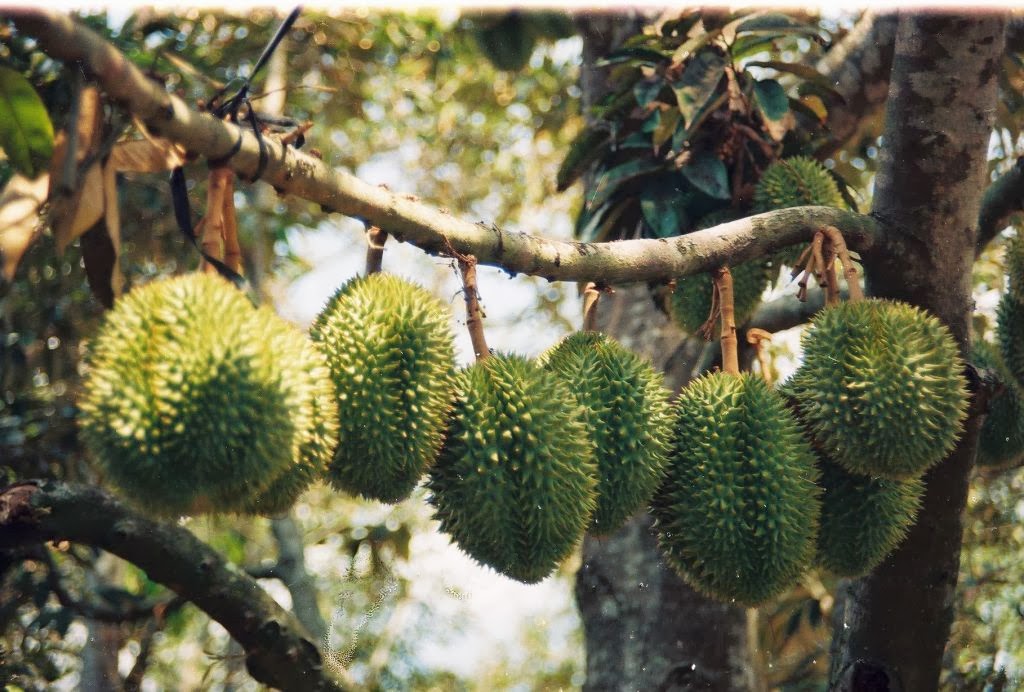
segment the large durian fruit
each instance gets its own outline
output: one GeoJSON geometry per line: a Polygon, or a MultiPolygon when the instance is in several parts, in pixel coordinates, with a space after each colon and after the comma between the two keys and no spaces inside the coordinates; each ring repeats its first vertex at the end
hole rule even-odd
{"type": "Polygon", "coordinates": [[[456,403],[451,425],[442,453],[430,473],[428,486],[441,530],[449,534],[463,551],[480,563],[523,583],[535,583],[548,576],[576,545],[590,521],[596,505],[597,470],[592,443],[584,422],[586,416],[567,385],[552,373],[517,355],[494,354],[457,373],[456,403]]]}
{"type": "MultiPolygon", "coordinates": [[[[712,304],[713,280],[709,272],[679,278],[669,300],[669,313],[685,333],[695,334],[708,318],[712,304]]],[[[760,303],[764,292],[771,280],[773,272],[762,258],[732,266],[735,320],[739,324],[744,323],[753,313],[760,303]]],[[[733,208],[726,208],[711,213],[703,217],[695,230],[710,228],[740,217],[733,208]]]]}
{"type": "Polygon", "coordinates": [[[803,362],[786,386],[795,398],[800,417],[822,452],[851,473],[903,480],[919,475],[951,451],[962,431],[968,403],[967,387],[957,347],[948,329],[939,320],[916,307],[888,300],[869,299],[828,307],[816,315],[802,339],[803,362]]]}
{"type": "Polygon", "coordinates": [[[322,362],[299,332],[265,308],[256,309],[239,290],[222,278],[202,273],[153,282],[130,292],[107,315],[90,349],[89,368],[80,402],[82,439],[102,472],[130,500],[153,512],[172,515],[208,512],[261,510],[261,505],[278,509],[291,502],[310,479],[321,474],[334,446],[333,405],[318,377],[324,373],[322,362]],[[302,478],[290,482],[287,494],[279,494],[274,484],[302,468],[302,478]]]}
{"type": "MultiPolygon", "coordinates": [[[[798,206],[815,205],[844,208],[843,199],[835,180],[829,172],[820,162],[806,156],[798,156],[776,161],[765,170],[755,188],[754,203],[754,212],[759,213],[798,206]]],[[[770,262],[776,267],[784,264],[793,268],[804,248],[805,244],[794,244],[774,254],[770,262]]]]}
{"type": "Polygon", "coordinates": [[[1002,361],[998,348],[979,340],[974,345],[974,362],[978,367],[992,369],[997,373],[1003,390],[990,398],[987,413],[980,434],[977,461],[979,466],[991,468],[1005,468],[1019,465],[1024,458],[1024,403],[1019,385],[1002,361]]]}
{"type": "Polygon", "coordinates": [[[453,398],[454,354],[449,311],[438,299],[421,287],[390,274],[378,273],[350,280],[337,290],[315,321],[310,333],[325,353],[337,394],[340,444],[328,471],[328,479],[337,489],[392,504],[406,498],[435,459],[441,446],[453,398]]]}
{"type": "Polygon", "coordinates": [[[821,471],[822,509],[817,546],[817,564],[838,576],[857,577],[868,573],[902,542],[916,518],[925,486],[921,479],[893,480],[850,474],[838,465],[823,459],[819,459],[821,471]]]}
{"type": "Polygon", "coordinates": [[[637,511],[649,501],[661,478],[668,453],[672,424],[672,410],[661,377],[649,363],[604,334],[586,331],[572,334],[540,357],[544,367],[560,376],[569,386],[583,408],[595,444],[598,472],[597,507],[590,524],[590,532],[606,536],[618,529],[637,511]]]}
{"type": "Polygon", "coordinates": [[[774,597],[792,585],[810,565],[814,555],[820,503],[814,454],[781,396],[756,375],[718,372],[698,378],[682,391],[676,405],[675,447],[664,479],[652,503],[661,549],[668,561],[696,589],[718,599],[753,606],[774,597]]]}

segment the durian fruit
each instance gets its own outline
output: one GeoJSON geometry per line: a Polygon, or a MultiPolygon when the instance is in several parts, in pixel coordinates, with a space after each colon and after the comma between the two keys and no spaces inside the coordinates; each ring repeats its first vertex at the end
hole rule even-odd
{"type": "Polygon", "coordinates": [[[146,284],[123,297],[107,315],[91,347],[88,373],[80,402],[82,439],[101,470],[130,500],[154,512],[170,515],[239,510],[247,499],[266,490],[296,463],[321,464],[333,446],[329,426],[314,449],[301,450],[310,435],[309,401],[316,397],[319,386],[303,367],[309,363],[300,346],[302,335],[268,311],[259,313],[242,293],[222,278],[206,274],[192,274],[146,284]]]}
{"type": "Polygon", "coordinates": [[[974,344],[973,360],[978,367],[993,369],[998,375],[1004,390],[989,400],[988,409],[980,434],[977,461],[977,465],[992,468],[1012,467],[1024,460],[1024,404],[1020,390],[1014,378],[1003,363],[997,348],[985,342],[979,341],[974,344]]]}
{"type": "MultiPolygon", "coordinates": [[[[820,162],[806,156],[798,156],[776,161],[765,170],[755,188],[754,211],[758,213],[798,206],[815,205],[844,208],[843,199],[834,178],[820,162]]],[[[805,244],[794,244],[773,255],[772,264],[777,267],[782,264],[792,267],[804,250],[805,244]]]]}
{"type": "Polygon", "coordinates": [[[672,421],[672,412],[667,391],[663,386],[661,377],[648,362],[605,335],[597,332],[578,332],[567,337],[539,358],[545,368],[555,373],[566,382],[584,409],[587,426],[593,436],[598,470],[597,507],[590,524],[590,532],[606,536],[618,529],[637,511],[649,501],[661,478],[669,449],[672,421]]]}
{"type": "Polygon", "coordinates": [[[968,393],[956,345],[948,329],[934,317],[916,307],[893,301],[870,299],[828,307],[816,315],[802,339],[803,361],[786,388],[795,396],[800,417],[817,444],[828,457],[852,473],[896,479],[918,476],[952,450],[962,431],[968,403],[968,393]]]}
{"type": "Polygon", "coordinates": [[[454,355],[449,312],[441,302],[423,288],[393,275],[378,273],[352,279],[338,289],[315,321],[310,333],[326,355],[337,395],[340,445],[327,473],[334,488],[391,504],[407,498],[440,450],[452,402],[453,391],[454,355]]]}
{"type": "Polygon", "coordinates": [[[1013,290],[1009,290],[1001,296],[997,309],[997,326],[996,331],[1003,363],[1006,369],[1012,376],[1018,385],[1024,386],[1024,338],[1024,299],[1017,297],[1013,290]]]}
{"type": "Polygon", "coordinates": [[[820,503],[814,454],[781,396],[756,375],[718,372],[698,378],[682,391],[676,404],[677,418],[674,447],[666,475],[652,503],[661,549],[668,561],[696,589],[718,599],[753,606],[774,597],[792,585],[810,565],[814,555],[820,503]]]}
{"type": "Polygon", "coordinates": [[[306,380],[302,390],[305,394],[292,404],[290,410],[293,421],[297,423],[298,453],[293,456],[292,462],[265,490],[242,498],[238,511],[269,516],[282,514],[290,508],[311,483],[324,477],[338,444],[338,416],[335,392],[325,357],[316,344],[295,329],[279,329],[275,323],[280,319],[267,307],[259,311],[266,341],[276,352],[287,353],[298,376],[306,380]]]}
{"type": "Polygon", "coordinates": [[[430,473],[428,486],[441,530],[449,534],[463,551],[480,563],[521,582],[532,583],[545,579],[574,548],[589,523],[596,504],[597,467],[583,412],[566,383],[534,363],[516,355],[494,354],[458,373],[456,405],[443,451],[430,473]]]}
{"type": "MultiPolygon", "coordinates": [[[[676,287],[669,299],[670,314],[683,331],[690,334],[696,333],[709,316],[712,302],[713,280],[710,274],[704,273],[678,278],[676,287]]],[[[763,259],[757,259],[732,267],[735,319],[740,325],[747,320],[757,308],[773,274],[763,259]]],[[[703,217],[695,230],[705,229],[739,218],[738,214],[730,207],[710,213],[703,217]]]]}
{"type": "Polygon", "coordinates": [[[918,477],[900,481],[850,474],[838,465],[823,459],[819,459],[821,471],[822,509],[817,546],[817,563],[837,576],[856,577],[868,573],[902,542],[915,520],[924,490],[924,484],[918,477]]]}

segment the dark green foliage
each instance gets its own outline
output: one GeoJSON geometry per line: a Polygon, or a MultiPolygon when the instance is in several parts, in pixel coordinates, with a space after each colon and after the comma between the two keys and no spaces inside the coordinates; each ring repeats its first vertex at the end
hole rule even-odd
{"type": "Polygon", "coordinates": [[[823,492],[821,518],[817,546],[817,563],[838,576],[854,577],[866,574],[881,562],[904,538],[914,522],[925,487],[920,479],[914,478],[904,481],[875,478],[848,473],[842,467],[826,460],[819,459],[823,492]]]}
{"type": "Polygon", "coordinates": [[[351,279],[334,294],[314,323],[310,333],[325,353],[337,393],[340,444],[327,476],[337,489],[386,502],[398,502],[409,495],[439,452],[451,406],[454,362],[449,310],[428,291],[401,278],[385,273],[351,279]]]}
{"type": "Polygon", "coordinates": [[[455,410],[445,446],[430,475],[431,500],[442,527],[470,557],[508,576],[526,583],[538,582],[550,574],[578,543],[596,507],[597,467],[584,413],[566,384],[553,374],[520,356],[496,354],[458,373],[455,410]]]}
{"type": "MultiPolygon", "coordinates": [[[[676,323],[687,333],[696,333],[709,316],[712,301],[713,281],[711,275],[704,273],[678,278],[676,287],[669,300],[670,312],[676,323]]],[[[760,259],[740,264],[730,268],[733,280],[735,318],[737,325],[744,323],[753,313],[761,302],[761,298],[771,279],[772,273],[766,266],[765,261],[760,259]]],[[[731,207],[707,214],[698,225],[698,230],[713,227],[740,217],[731,207]]]]}
{"type": "MultiPolygon", "coordinates": [[[[754,212],[758,213],[797,206],[812,205],[830,206],[840,208],[844,206],[842,197],[834,178],[821,163],[808,157],[800,156],[777,161],[767,168],[755,188],[754,212]]],[[[807,244],[795,244],[775,254],[774,265],[785,264],[792,267],[807,244]]]]}
{"type": "Polygon", "coordinates": [[[1001,298],[997,311],[997,333],[1003,365],[1012,375],[1018,385],[1024,385],[1024,350],[1021,346],[1024,338],[1024,244],[1018,236],[1007,242],[1006,257],[1007,289],[1001,298]]]}
{"type": "Polygon", "coordinates": [[[999,349],[988,343],[979,341],[974,344],[974,361],[977,367],[993,369],[999,376],[1003,389],[989,400],[987,413],[980,433],[977,463],[981,466],[997,468],[1008,467],[1019,464],[1024,456],[1024,404],[1021,399],[1020,387],[1001,359],[999,349]]]}
{"type": "Polygon", "coordinates": [[[796,399],[801,418],[819,446],[832,459],[853,473],[897,479],[916,477],[951,451],[961,433],[968,402],[962,362],[948,328],[921,309],[898,302],[871,299],[839,305],[819,312],[802,338],[803,362],[787,386],[796,399]]]}
{"type": "Polygon", "coordinates": [[[154,512],[173,514],[242,510],[295,465],[311,467],[307,477],[315,476],[333,449],[333,426],[315,419],[317,409],[332,408],[317,377],[315,352],[305,347],[303,337],[267,309],[256,310],[243,294],[221,278],[201,273],[154,282],[129,293],[109,312],[91,348],[90,371],[80,404],[82,438],[102,472],[131,500],[154,512]]]}
{"type": "Polygon", "coordinates": [[[544,367],[562,377],[584,408],[588,427],[594,439],[598,469],[597,508],[591,521],[590,530],[598,535],[607,535],[618,529],[638,510],[649,501],[662,475],[668,452],[672,425],[672,414],[667,391],[663,386],[661,377],[649,363],[607,336],[596,332],[580,332],[566,338],[542,357],[544,367]]]}
{"type": "Polygon", "coordinates": [[[753,374],[732,375],[720,371],[692,382],[680,395],[677,405],[676,437],[669,467],[652,504],[663,555],[695,588],[721,600],[757,605],[779,594],[795,582],[813,559],[820,504],[814,455],[781,396],[753,374]]]}

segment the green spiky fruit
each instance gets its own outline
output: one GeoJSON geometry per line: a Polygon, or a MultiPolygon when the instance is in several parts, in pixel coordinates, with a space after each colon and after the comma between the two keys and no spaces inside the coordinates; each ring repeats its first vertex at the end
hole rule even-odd
{"type": "Polygon", "coordinates": [[[314,447],[302,449],[315,434],[308,429],[310,401],[318,388],[305,369],[300,334],[268,310],[257,311],[242,293],[220,277],[192,274],[155,282],[129,292],[108,314],[91,348],[90,369],[81,400],[81,434],[89,451],[107,477],[133,501],[159,514],[182,514],[243,509],[245,501],[265,491],[296,463],[321,464],[333,446],[328,427],[314,447]]]}
{"type": "Polygon", "coordinates": [[[822,511],[817,547],[817,563],[837,575],[851,577],[861,576],[869,572],[900,544],[915,521],[925,487],[923,482],[916,478],[902,481],[868,477],[849,473],[838,465],[825,460],[819,460],[821,469],[822,511]]]}
{"type": "MultiPolygon", "coordinates": [[[[709,316],[712,302],[713,280],[710,274],[704,273],[679,278],[669,300],[670,313],[682,330],[690,334],[696,333],[709,316]]],[[[766,266],[764,260],[754,260],[730,268],[733,280],[734,307],[736,324],[743,324],[757,308],[773,274],[766,266]]],[[[695,230],[709,228],[739,218],[734,209],[728,208],[710,213],[702,218],[695,230]]]]}
{"type": "Polygon", "coordinates": [[[1018,235],[1008,240],[1005,247],[1005,260],[1007,280],[1007,292],[1019,301],[1024,301],[1024,240],[1018,235]]]}
{"type": "Polygon", "coordinates": [[[439,453],[451,406],[453,392],[454,354],[448,309],[425,289],[393,275],[379,273],[350,280],[336,291],[316,320],[310,332],[325,353],[337,393],[340,443],[327,477],[337,489],[393,504],[407,497],[439,453]]]}
{"type": "Polygon", "coordinates": [[[978,367],[992,369],[998,374],[1003,390],[989,399],[988,410],[980,433],[977,465],[993,468],[1011,467],[1019,464],[1024,456],[1024,402],[1018,385],[1002,361],[998,349],[992,345],[985,342],[976,342],[974,346],[974,362],[978,367]]]}
{"type": "Polygon", "coordinates": [[[719,372],[699,378],[682,391],[676,405],[677,417],[675,445],[665,477],[652,503],[661,549],[670,564],[695,588],[718,599],[754,606],[775,596],[793,584],[810,564],[814,553],[820,503],[814,454],[781,396],[758,377],[748,373],[738,375],[719,372]]]}
{"type": "Polygon", "coordinates": [[[469,556],[503,574],[525,583],[534,583],[548,576],[576,545],[589,522],[596,505],[597,470],[583,412],[567,385],[552,373],[519,356],[496,354],[461,371],[457,377],[457,396],[451,427],[441,455],[430,474],[431,502],[442,527],[469,556]]]}
{"type": "Polygon", "coordinates": [[[1000,348],[1003,363],[1018,385],[1024,385],[1024,300],[1019,299],[1009,290],[1001,296],[997,309],[997,324],[996,333],[1000,348]]]}
{"type": "Polygon", "coordinates": [[[559,375],[568,385],[584,409],[588,429],[592,432],[598,469],[597,508],[591,521],[590,530],[597,535],[607,535],[621,527],[633,514],[649,501],[662,475],[670,441],[672,419],[667,390],[662,385],[662,378],[649,363],[605,335],[594,332],[581,332],[569,336],[541,357],[545,368],[559,375]]]}
{"type": "MultiPolygon", "coordinates": [[[[844,208],[843,199],[834,178],[820,162],[808,157],[800,156],[776,161],[767,168],[755,187],[754,212],[758,213],[798,206],[815,205],[844,208]]],[[[807,244],[794,244],[773,255],[773,266],[783,264],[792,267],[807,244]]]]}
{"type": "Polygon", "coordinates": [[[787,386],[795,398],[802,421],[826,455],[852,473],[896,479],[918,476],[950,452],[961,434],[968,404],[966,383],[957,347],[948,329],[934,317],[913,306],[897,302],[872,299],[829,307],[817,314],[802,339],[804,361],[787,386]]]}
{"type": "Polygon", "coordinates": [[[276,328],[277,316],[269,309],[261,308],[259,312],[264,329],[264,339],[276,352],[289,354],[290,363],[297,376],[305,380],[301,390],[307,394],[291,408],[292,419],[297,423],[298,453],[293,456],[292,463],[264,490],[244,498],[238,509],[242,512],[270,516],[281,514],[290,508],[311,483],[324,477],[338,444],[338,416],[335,392],[325,357],[315,343],[293,328],[283,329],[276,328]]]}

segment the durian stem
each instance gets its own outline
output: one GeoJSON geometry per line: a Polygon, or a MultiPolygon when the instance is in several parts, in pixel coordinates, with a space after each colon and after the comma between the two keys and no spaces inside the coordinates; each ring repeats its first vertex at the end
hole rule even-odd
{"type": "Polygon", "coordinates": [[[766,344],[771,341],[772,334],[764,329],[756,328],[749,328],[746,333],[747,342],[754,347],[763,378],[770,386],[773,382],[770,364],[767,353],[766,344]]]}
{"type": "Polygon", "coordinates": [[[738,356],[738,346],[734,313],[733,286],[731,273],[728,267],[723,266],[716,270],[714,274],[715,289],[718,294],[721,313],[721,330],[722,368],[724,372],[736,375],[740,375],[738,356]]]}
{"type": "MultiPolygon", "coordinates": [[[[720,304],[720,296],[717,287],[717,283],[713,283],[713,287],[711,299],[711,304],[708,317],[698,330],[702,337],[707,341],[713,340],[714,335],[714,328],[721,315],[720,304]]],[[[714,274],[712,276],[714,280],[714,274]]]]}
{"type": "Polygon", "coordinates": [[[601,292],[598,288],[596,282],[588,282],[584,290],[583,297],[583,320],[582,331],[597,331],[596,327],[597,309],[601,292]]]}
{"type": "Polygon", "coordinates": [[[367,227],[366,234],[368,246],[367,248],[365,272],[367,276],[381,271],[385,246],[388,236],[387,232],[376,226],[371,226],[367,227]]]}
{"type": "Polygon", "coordinates": [[[824,265],[823,269],[825,282],[825,294],[826,298],[825,302],[826,306],[831,306],[838,305],[840,301],[840,291],[838,281],[835,270],[835,265],[837,254],[835,246],[830,239],[826,238],[823,261],[824,265]]]}
{"type": "Polygon", "coordinates": [[[479,302],[479,296],[477,288],[476,259],[472,254],[458,257],[459,265],[463,282],[463,292],[466,305],[467,317],[467,328],[469,332],[477,362],[485,360],[490,354],[483,329],[483,314],[479,302]]]}
{"type": "Polygon", "coordinates": [[[835,226],[825,226],[822,231],[830,241],[842,265],[844,276],[847,282],[849,291],[849,302],[858,302],[865,299],[859,281],[858,273],[841,232],[835,226]]]}
{"type": "Polygon", "coordinates": [[[238,237],[237,220],[234,199],[234,173],[227,168],[230,174],[226,178],[225,192],[223,198],[223,226],[224,262],[227,267],[237,273],[241,273],[242,267],[242,255],[238,237]]]}
{"type": "MultiPolygon", "coordinates": [[[[210,169],[208,180],[207,208],[202,227],[201,246],[204,253],[208,256],[220,261],[224,261],[224,200],[229,178],[234,175],[230,168],[224,167],[210,169]]],[[[203,266],[206,272],[216,272],[216,267],[204,261],[203,266]]]]}

